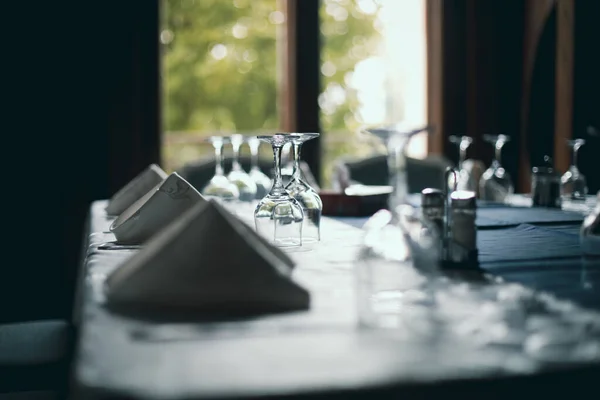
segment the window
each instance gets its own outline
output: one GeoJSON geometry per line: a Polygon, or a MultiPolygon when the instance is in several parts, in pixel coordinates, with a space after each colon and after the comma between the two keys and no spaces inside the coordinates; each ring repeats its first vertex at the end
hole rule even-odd
{"type": "Polygon", "coordinates": [[[261,131],[272,131],[279,128],[277,70],[277,46],[278,26],[284,23],[284,15],[278,9],[276,0],[164,0],[162,28],[160,38],[163,48],[163,166],[170,171],[202,156],[210,157],[213,153],[212,146],[202,142],[206,136],[223,133],[261,131]]]}
{"type": "MultiPolygon", "coordinates": [[[[212,157],[212,147],[202,143],[203,138],[212,134],[239,132],[274,131],[281,127],[279,105],[284,103],[280,97],[281,35],[286,19],[281,2],[276,0],[164,0],[161,39],[163,46],[163,107],[164,111],[163,162],[165,169],[172,170],[199,157],[212,157]]],[[[359,134],[360,126],[409,120],[416,123],[426,123],[425,0],[320,0],[320,27],[322,42],[320,69],[322,90],[319,99],[322,140],[323,187],[328,187],[333,162],[339,157],[355,156],[360,157],[379,151],[376,143],[359,134]]],[[[425,137],[413,140],[410,153],[413,157],[425,156],[427,141],[425,137]]],[[[269,149],[263,147],[263,151],[270,157],[269,149]]]]}
{"type": "MultiPolygon", "coordinates": [[[[321,7],[321,28],[323,43],[321,59],[322,91],[319,101],[321,112],[321,124],[324,135],[323,149],[325,182],[329,184],[329,174],[333,162],[339,157],[363,157],[381,150],[378,143],[360,133],[362,126],[392,123],[403,120],[419,124],[426,124],[426,81],[425,0],[402,1],[394,0],[323,0],[321,7]]],[[[419,158],[425,157],[427,150],[427,139],[425,135],[412,139],[408,154],[419,158]]]]}

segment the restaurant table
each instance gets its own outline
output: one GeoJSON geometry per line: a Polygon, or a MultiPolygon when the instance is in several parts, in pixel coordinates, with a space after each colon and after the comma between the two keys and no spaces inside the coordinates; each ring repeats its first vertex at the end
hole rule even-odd
{"type": "Polygon", "coordinates": [[[563,218],[551,225],[534,221],[497,227],[483,226],[477,231],[482,272],[439,280],[445,285],[435,296],[436,304],[414,301],[406,311],[408,327],[405,331],[363,328],[358,323],[355,267],[362,238],[364,218],[322,218],[322,243],[289,254],[296,263],[293,279],[311,293],[311,307],[306,311],[219,322],[177,321],[157,322],[116,314],[104,307],[103,280],[137,250],[101,250],[98,245],[115,239],[108,229],[112,220],[105,214],[106,200],[91,204],[87,222],[74,317],[78,332],[73,372],[72,398],[183,399],[228,398],[365,398],[406,395],[422,397],[457,396],[481,396],[499,398],[517,395],[552,396],[596,388],[600,369],[600,316],[595,310],[600,308],[600,267],[597,261],[582,259],[578,247],[578,228],[582,215],[563,218]],[[507,314],[491,318],[490,332],[503,329],[496,322],[507,322],[519,315],[519,328],[498,340],[478,341],[481,332],[456,334],[455,329],[466,329],[464,323],[446,323],[422,317],[433,307],[439,310],[449,306],[470,317],[498,312],[507,314]],[[574,320],[583,322],[588,340],[577,345],[578,352],[530,352],[544,325],[561,330],[574,320]]]}

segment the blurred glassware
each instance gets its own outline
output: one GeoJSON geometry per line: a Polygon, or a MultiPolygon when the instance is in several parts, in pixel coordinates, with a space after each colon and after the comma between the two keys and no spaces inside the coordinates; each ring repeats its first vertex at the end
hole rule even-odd
{"type": "Polygon", "coordinates": [[[596,197],[596,205],[589,215],[584,220],[580,232],[580,240],[583,256],[600,256],[600,190],[596,197]]]}
{"type": "Polygon", "coordinates": [[[319,133],[291,133],[294,154],[293,171],[291,180],[285,187],[289,194],[297,200],[302,207],[304,215],[303,238],[303,243],[308,243],[320,241],[320,220],[323,208],[323,204],[320,197],[317,193],[302,177],[302,172],[300,166],[300,153],[303,142],[319,137],[319,133]]]}
{"type": "Polygon", "coordinates": [[[233,183],[238,189],[239,193],[238,200],[244,202],[251,202],[256,199],[257,188],[256,184],[247,172],[243,170],[239,161],[239,153],[241,145],[243,144],[245,140],[243,135],[239,134],[234,134],[230,136],[233,153],[232,168],[227,177],[231,183],[233,183]]]}
{"type": "Polygon", "coordinates": [[[249,174],[253,181],[255,182],[257,189],[255,198],[259,200],[266,196],[270,190],[272,185],[272,180],[265,174],[260,170],[259,163],[259,149],[261,142],[257,136],[252,136],[247,138],[247,142],[251,152],[251,168],[249,174]]]}
{"type": "Polygon", "coordinates": [[[479,183],[480,187],[480,197],[484,200],[503,203],[508,199],[506,198],[514,193],[514,186],[508,173],[501,164],[501,152],[503,147],[511,138],[505,135],[484,135],[484,140],[494,145],[495,151],[495,156],[490,167],[484,173],[481,178],[479,183]]]}
{"type": "Polygon", "coordinates": [[[356,269],[357,279],[357,296],[359,324],[364,327],[387,328],[398,328],[403,324],[402,309],[402,302],[405,292],[409,290],[417,290],[425,279],[421,272],[437,265],[440,235],[433,223],[428,221],[417,209],[407,203],[407,191],[406,146],[412,136],[424,131],[430,131],[429,127],[408,128],[398,125],[389,127],[366,129],[367,132],[380,138],[387,147],[390,184],[394,189],[388,200],[390,210],[381,210],[374,214],[364,225],[365,232],[364,241],[359,253],[356,269]]]}
{"type": "Polygon", "coordinates": [[[223,136],[211,136],[205,140],[213,145],[215,153],[215,174],[202,190],[203,195],[208,198],[214,198],[218,200],[230,202],[238,199],[240,194],[237,186],[231,183],[224,173],[222,152],[224,144],[229,142],[229,137],[223,136]]]}
{"type": "Polygon", "coordinates": [[[282,147],[287,143],[291,143],[293,137],[289,134],[278,133],[273,135],[260,135],[257,139],[272,144],[274,155],[274,172],[275,170],[274,182],[270,191],[258,204],[255,210],[254,215],[256,230],[277,247],[296,247],[302,245],[302,231],[304,215],[302,207],[285,189],[283,185],[281,170],[281,159],[282,147]]]}
{"type": "MultiPolygon", "coordinates": [[[[464,190],[478,192],[479,180],[481,176],[474,160],[466,160],[467,150],[473,141],[472,137],[452,135],[448,138],[450,142],[458,146],[459,151],[458,172],[458,181],[456,186],[458,190],[464,190]]],[[[449,182],[450,187],[454,186],[453,182],[449,182]]]]}
{"type": "Polygon", "coordinates": [[[585,201],[588,190],[585,176],[581,174],[577,166],[577,157],[578,151],[585,143],[585,139],[577,139],[573,140],[566,140],[572,151],[572,161],[570,167],[561,177],[561,196],[566,200],[581,201],[585,201]]]}

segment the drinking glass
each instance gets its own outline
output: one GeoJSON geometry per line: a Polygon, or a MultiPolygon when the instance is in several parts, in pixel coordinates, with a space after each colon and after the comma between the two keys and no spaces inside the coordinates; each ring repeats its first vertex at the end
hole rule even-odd
{"type": "Polygon", "coordinates": [[[320,221],[323,205],[320,197],[317,193],[306,181],[302,179],[300,165],[300,155],[301,147],[304,142],[318,137],[320,133],[293,133],[291,141],[294,153],[293,170],[292,178],[285,188],[291,196],[295,198],[302,207],[304,215],[303,238],[303,243],[310,243],[320,241],[320,221]]]}
{"type": "Polygon", "coordinates": [[[225,143],[229,142],[229,138],[221,136],[211,136],[205,140],[212,144],[215,152],[215,174],[202,190],[203,195],[208,198],[214,198],[220,201],[233,201],[238,199],[240,194],[237,186],[231,183],[224,173],[222,149],[225,143]]]}
{"type": "Polygon", "coordinates": [[[230,182],[234,184],[238,189],[239,193],[238,200],[244,202],[250,202],[255,199],[257,190],[256,184],[246,171],[244,171],[239,162],[239,151],[241,146],[244,141],[244,136],[240,134],[232,134],[230,140],[233,151],[232,169],[227,176],[230,182]]]}
{"type": "Polygon", "coordinates": [[[422,131],[429,131],[429,127],[408,128],[401,126],[370,129],[365,131],[382,139],[387,149],[390,183],[394,190],[388,200],[388,210],[381,210],[374,214],[364,225],[364,241],[360,249],[356,266],[357,299],[359,323],[362,327],[375,328],[400,328],[403,323],[403,302],[407,292],[418,292],[426,277],[420,272],[435,265],[439,252],[439,232],[420,217],[418,211],[407,203],[407,175],[405,150],[411,137],[422,131]]]}
{"type": "Polygon", "coordinates": [[[259,200],[266,196],[270,189],[272,185],[272,180],[265,174],[260,170],[258,162],[259,158],[259,149],[261,142],[255,135],[246,139],[251,152],[251,168],[249,174],[252,179],[255,183],[257,188],[256,196],[255,198],[259,200]]]}
{"type": "Polygon", "coordinates": [[[274,154],[274,182],[270,191],[258,204],[255,210],[254,215],[256,230],[276,246],[281,247],[296,247],[302,245],[302,231],[304,215],[301,205],[284,189],[281,172],[281,159],[282,147],[287,143],[291,143],[292,135],[280,133],[273,135],[266,135],[258,136],[258,139],[271,144],[274,154]]]}
{"type": "MultiPolygon", "coordinates": [[[[474,181],[473,177],[471,173],[472,171],[466,168],[465,164],[467,148],[473,143],[473,137],[453,135],[448,138],[450,142],[458,146],[459,152],[458,171],[458,181],[456,184],[458,190],[477,191],[478,182],[474,181]]],[[[451,188],[454,186],[454,182],[449,182],[451,188]]],[[[454,175],[451,175],[452,180],[454,180],[454,175]]]]}
{"type": "Polygon", "coordinates": [[[501,151],[503,147],[511,138],[505,135],[484,135],[484,140],[494,145],[495,151],[495,156],[490,167],[484,173],[481,178],[479,183],[480,187],[480,195],[483,200],[502,203],[506,201],[508,196],[514,193],[514,186],[508,173],[501,164],[501,151]]]}
{"type": "Polygon", "coordinates": [[[588,190],[585,176],[581,174],[577,166],[577,157],[578,151],[585,143],[585,139],[576,139],[574,140],[567,140],[568,145],[571,147],[573,156],[572,157],[572,162],[568,170],[561,176],[561,195],[564,200],[581,201],[585,201],[588,190]]]}

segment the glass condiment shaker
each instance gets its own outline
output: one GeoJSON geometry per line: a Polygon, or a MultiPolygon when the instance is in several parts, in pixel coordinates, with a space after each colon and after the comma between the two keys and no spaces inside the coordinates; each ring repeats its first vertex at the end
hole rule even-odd
{"type": "Polygon", "coordinates": [[[561,204],[562,204],[560,192],[561,188],[561,177],[554,169],[552,165],[551,158],[545,155],[544,160],[547,165],[540,167],[532,167],[531,190],[532,202],[533,206],[544,207],[561,208],[561,204]]]}
{"type": "Polygon", "coordinates": [[[478,262],[476,216],[477,212],[476,193],[472,191],[466,191],[458,190],[450,194],[449,226],[449,231],[447,259],[442,263],[446,267],[471,268],[477,268],[478,262]]]}

